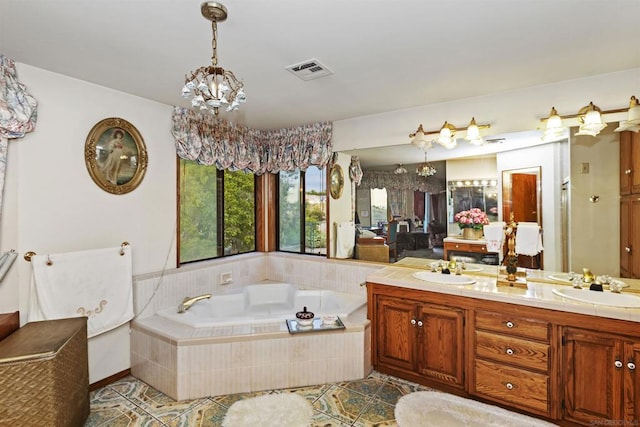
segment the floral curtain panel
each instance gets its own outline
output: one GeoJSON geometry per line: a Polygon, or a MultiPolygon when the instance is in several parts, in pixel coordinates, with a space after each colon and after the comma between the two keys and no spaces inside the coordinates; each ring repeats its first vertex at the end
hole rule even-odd
{"type": "Polygon", "coordinates": [[[218,169],[241,170],[257,174],[274,173],[299,169],[304,170],[313,165],[324,168],[330,160],[332,152],[332,123],[322,122],[272,131],[262,131],[235,124],[195,110],[174,106],[172,117],[172,133],[176,142],[176,150],[179,157],[206,165],[215,165],[218,169]]]}
{"type": "Polygon", "coordinates": [[[8,142],[9,139],[15,139],[24,137],[29,132],[35,130],[37,118],[37,101],[27,91],[26,86],[19,82],[15,68],[14,61],[0,54],[0,210],[1,208],[7,160],[8,142]]]}
{"type": "Polygon", "coordinates": [[[360,185],[360,189],[366,189],[385,188],[389,191],[404,190],[418,191],[432,193],[440,191],[440,184],[436,182],[432,182],[431,178],[425,178],[418,175],[409,173],[397,175],[390,171],[364,171],[360,185]]]}

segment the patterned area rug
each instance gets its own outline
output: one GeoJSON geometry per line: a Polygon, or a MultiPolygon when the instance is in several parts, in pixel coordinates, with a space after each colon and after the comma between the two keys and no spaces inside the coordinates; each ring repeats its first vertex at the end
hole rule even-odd
{"type": "Polygon", "coordinates": [[[313,411],[311,404],[303,397],[296,394],[287,393],[285,394],[271,394],[243,400],[234,403],[229,409],[226,414],[222,424],[222,427],[309,427],[313,411]]]}
{"type": "Polygon", "coordinates": [[[522,427],[540,427],[555,426],[553,424],[534,418],[505,410],[501,408],[452,395],[439,392],[425,391],[411,393],[400,398],[395,408],[395,417],[399,427],[456,427],[460,426],[491,427],[515,426],[522,427]]]}

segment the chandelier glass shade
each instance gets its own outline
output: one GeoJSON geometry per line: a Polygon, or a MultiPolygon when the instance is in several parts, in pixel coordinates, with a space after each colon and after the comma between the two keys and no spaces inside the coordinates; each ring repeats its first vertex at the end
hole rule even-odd
{"type": "Polygon", "coordinates": [[[556,141],[562,139],[565,135],[566,129],[563,127],[561,118],[556,111],[555,107],[552,107],[550,114],[547,120],[546,126],[543,134],[542,139],[545,142],[551,142],[556,141]]]}
{"type": "Polygon", "coordinates": [[[436,174],[437,172],[436,168],[431,165],[431,164],[427,162],[427,157],[425,151],[425,162],[416,169],[416,173],[420,176],[425,177],[425,178],[436,174]]]}
{"type": "Polygon", "coordinates": [[[204,17],[212,22],[212,30],[213,34],[212,43],[212,65],[201,67],[186,75],[185,84],[182,90],[182,96],[187,99],[191,99],[191,107],[209,111],[213,114],[218,115],[219,109],[224,107],[226,111],[233,111],[238,109],[240,105],[246,102],[246,96],[243,82],[237,78],[233,72],[218,66],[217,51],[217,23],[227,19],[227,10],[222,4],[213,2],[203,2],[201,6],[201,12],[204,17]]]}
{"type": "Polygon", "coordinates": [[[636,132],[640,131],[640,105],[638,99],[633,95],[630,100],[629,111],[628,109],[627,120],[620,121],[619,127],[615,129],[615,132],[630,131],[636,132]]]}
{"type": "Polygon", "coordinates": [[[597,135],[608,125],[602,122],[601,109],[594,105],[592,101],[588,105],[580,109],[578,113],[578,119],[580,123],[579,130],[576,134],[578,136],[586,135],[595,137],[597,135]]]}

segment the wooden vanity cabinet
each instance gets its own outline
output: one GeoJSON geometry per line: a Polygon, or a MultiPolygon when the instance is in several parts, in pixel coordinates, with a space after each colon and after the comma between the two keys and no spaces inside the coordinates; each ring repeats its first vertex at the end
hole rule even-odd
{"type": "Polygon", "coordinates": [[[379,371],[425,384],[439,383],[449,388],[464,389],[464,317],[465,313],[463,309],[436,304],[429,301],[425,293],[403,289],[405,296],[398,295],[397,288],[369,284],[369,317],[375,325],[381,325],[373,328],[372,343],[373,366],[379,371]]]}
{"type": "Polygon", "coordinates": [[[609,420],[619,420],[620,425],[637,425],[640,414],[638,410],[640,402],[640,373],[636,372],[635,364],[640,362],[640,342],[635,342],[626,337],[577,328],[564,328],[562,341],[563,345],[564,389],[563,403],[565,420],[587,425],[603,425],[609,420]]]}
{"type": "Polygon", "coordinates": [[[620,132],[620,195],[636,194],[640,194],[640,133],[628,131],[620,132]]]}
{"type": "Polygon", "coordinates": [[[552,335],[552,326],[548,321],[530,316],[524,316],[504,311],[498,312],[475,310],[474,325],[474,335],[472,339],[473,362],[471,366],[471,378],[469,384],[469,392],[477,396],[549,417],[553,416],[552,386],[555,382],[553,372],[551,339],[552,335]]]}

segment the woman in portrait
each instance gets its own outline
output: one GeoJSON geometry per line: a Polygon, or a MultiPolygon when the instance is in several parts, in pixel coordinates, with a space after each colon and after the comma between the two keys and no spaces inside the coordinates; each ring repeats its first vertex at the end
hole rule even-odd
{"type": "Polygon", "coordinates": [[[102,167],[102,171],[106,179],[112,184],[117,185],[117,181],[124,150],[124,130],[117,128],[115,128],[112,133],[110,140],[104,145],[109,154],[105,162],[102,167]]]}

